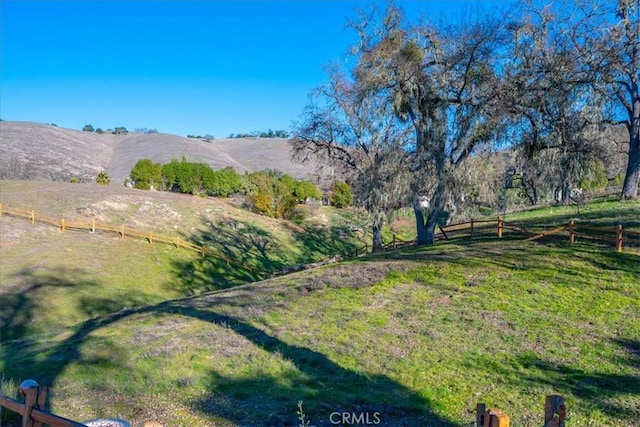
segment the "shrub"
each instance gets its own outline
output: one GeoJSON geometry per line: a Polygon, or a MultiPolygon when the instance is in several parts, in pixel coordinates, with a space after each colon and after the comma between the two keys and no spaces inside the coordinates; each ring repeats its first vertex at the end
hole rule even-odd
{"type": "Polygon", "coordinates": [[[149,159],[141,159],[133,167],[129,175],[134,182],[134,188],[149,190],[152,186],[159,189],[162,185],[162,166],[149,159]]]}
{"type": "Polygon", "coordinates": [[[78,184],[82,182],[81,181],[79,177],[75,176],[70,179],[70,183],[78,184]]]}
{"type": "Polygon", "coordinates": [[[255,213],[272,217],[274,216],[273,199],[267,194],[263,192],[259,192],[255,194],[248,197],[247,201],[251,210],[255,213]]]}
{"type": "Polygon", "coordinates": [[[105,171],[103,171],[99,173],[96,178],[96,183],[100,185],[110,185],[110,179],[108,175],[105,171]]]}
{"type": "Polygon", "coordinates": [[[95,131],[95,133],[99,134],[103,134],[104,132],[101,128],[97,128],[95,131]]]}
{"type": "Polygon", "coordinates": [[[339,181],[335,181],[332,185],[331,190],[331,194],[329,200],[330,204],[334,206],[339,208],[343,208],[349,206],[353,203],[354,197],[350,187],[347,183],[339,181]]]}
{"type": "Polygon", "coordinates": [[[94,129],[92,125],[90,124],[88,124],[83,127],[82,131],[87,132],[94,132],[94,129]]]}

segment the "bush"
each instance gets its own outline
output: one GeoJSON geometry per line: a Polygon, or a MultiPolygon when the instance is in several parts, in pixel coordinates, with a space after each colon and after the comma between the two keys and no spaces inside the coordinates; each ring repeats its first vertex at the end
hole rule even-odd
{"type": "Polygon", "coordinates": [[[162,166],[149,159],[140,159],[134,166],[131,171],[129,176],[134,182],[134,188],[149,190],[152,186],[157,189],[161,188],[162,184],[162,166]]]}
{"type": "Polygon", "coordinates": [[[105,171],[103,171],[99,173],[96,178],[96,183],[100,185],[110,185],[110,179],[108,175],[105,171]]]}
{"type": "Polygon", "coordinates": [[[103,134],[104,132],[101,128],[97,128],[95,131],[95,133],[99,134],[103,134]]]}
{"type": "Polygon", "coordinates": [[[90,124],[88,124],[83,127],[82,131],[87,132],[94,132],[94,129],[92,125],[90,124]]]}
{"type": "Polygon", "coordinates": [[[267,194],[263,192],[259,192],[255,194],[248,197],[247,201],[251,210],[255,213],[272,217],[274,216],[273,199],[267,194]]]}
{"type": "Polygon", "coordinates": [[[331,194],[329,199],[329,203],[334,206],[338,208],[343,208],[352,205],[354,198],[354,196],[349,185],[347,183],[339,181],[335,181],[332,185],[331,190],[331,194]]]}

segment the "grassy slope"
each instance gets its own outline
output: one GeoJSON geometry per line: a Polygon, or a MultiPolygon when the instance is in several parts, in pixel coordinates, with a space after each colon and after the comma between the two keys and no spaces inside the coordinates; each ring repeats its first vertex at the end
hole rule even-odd
{"type": "MultiPolygon", "coordinates": [[[[247,273],[170,248],[97,235],[64,234],[36,225],[16,232],[18,219],[2,218],[2,300],[0,317],[4,322],[0,352],[0,371],[17,380],[31,376],[56,387],[52,403],[57,412],[76,419],[115,415],[137,422],[156,418],[167,425],[265,425],[277,421],[295,423],[298,399],[313,422],[327,424],[331,411],[381,411],[383,425],[470,425],[477,401],[504,408],[515,426],[540,425],[544,395],[556,392],[567,397],[571,425],[633,425],[640,415],[640,263],[636,252],[621,253],[581,243],[570,247],[561,242],[527,244],[513,239],[457,240],[446,244],[375,256],[235,288],[215,290],[248,279],[247,273]]],[[[329,245],[333,227],[308,227],[306,235],[296,226],[259,219],[204,199],[154,199],[170,195],[134,192],[95,195],[98,187],[67,201],[68,213],[89,206],[115,221],[136,218],[149,200],[180,214],[185,233],[219,243],[258,269],[275,268],[340,249],[329,245]],[[98,209],[116,201],[129,205],[128,210],[98,209]],[[209,209],[220,216],[206,219],[192,213],[209,209]],[[275,242],[267,251],[259,251],[267,240],[275,242]]],[[[639,217],[638,203],[604,204],[587,208],[593,218],[603,216],[633,224],[639,217]]],[[[572,211],[522,215],[517,222],[547,218],[551,227],[576,213],[572,211]]],[[[12,193],[3,182],[2,203],[43,187],[25,188],[16,183],[12,193]]],[[[41,192],[32,203],[43,203],[41,192]]]]}

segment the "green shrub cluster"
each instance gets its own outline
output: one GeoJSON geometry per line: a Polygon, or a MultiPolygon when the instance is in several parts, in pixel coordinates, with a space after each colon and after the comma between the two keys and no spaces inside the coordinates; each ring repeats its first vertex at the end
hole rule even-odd
{"type": "MultiPolygon", "coordinates": [[[[292,219],[295,214],[295,208],[298,203],[304,203],[308,200],[320,200],[324,194],[310,181],[298,180],[284,173],[272,170],[238,174],[232,166],[215,171],[207,163],[189,162],[184,157],[180,160],[174,160],[163,165],[148,159],[140,159],[131,170],[130,176],[135,188],[164,190],[190,194],[220,197],[228,197],[234,194],[245,195],[245,206],[254,212],[276,218],[292,219]]],[[[350,205],[350,201],[346,202],[338,196],[339,207],[350,205]]],[[[341,182],[342,187],[347,185],[341,182]]]]}

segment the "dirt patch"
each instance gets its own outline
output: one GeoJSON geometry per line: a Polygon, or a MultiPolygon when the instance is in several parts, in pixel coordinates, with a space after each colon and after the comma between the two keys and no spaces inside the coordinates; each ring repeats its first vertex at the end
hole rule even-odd
{"type": "Polygon", "coordinates": [[[410,264],[402,262],[381,262],[368,262],[355,264],[341,265],[335,268],[326,269],[321,271],[316,274],[310,275],[299,280],[296,287],[299,293],[306,293],[316,291],[325,288],[350,288],[357,289],[369,287],[385,279],[390,272],[395,271],[407,272],[410,268],[410,264]]]}

